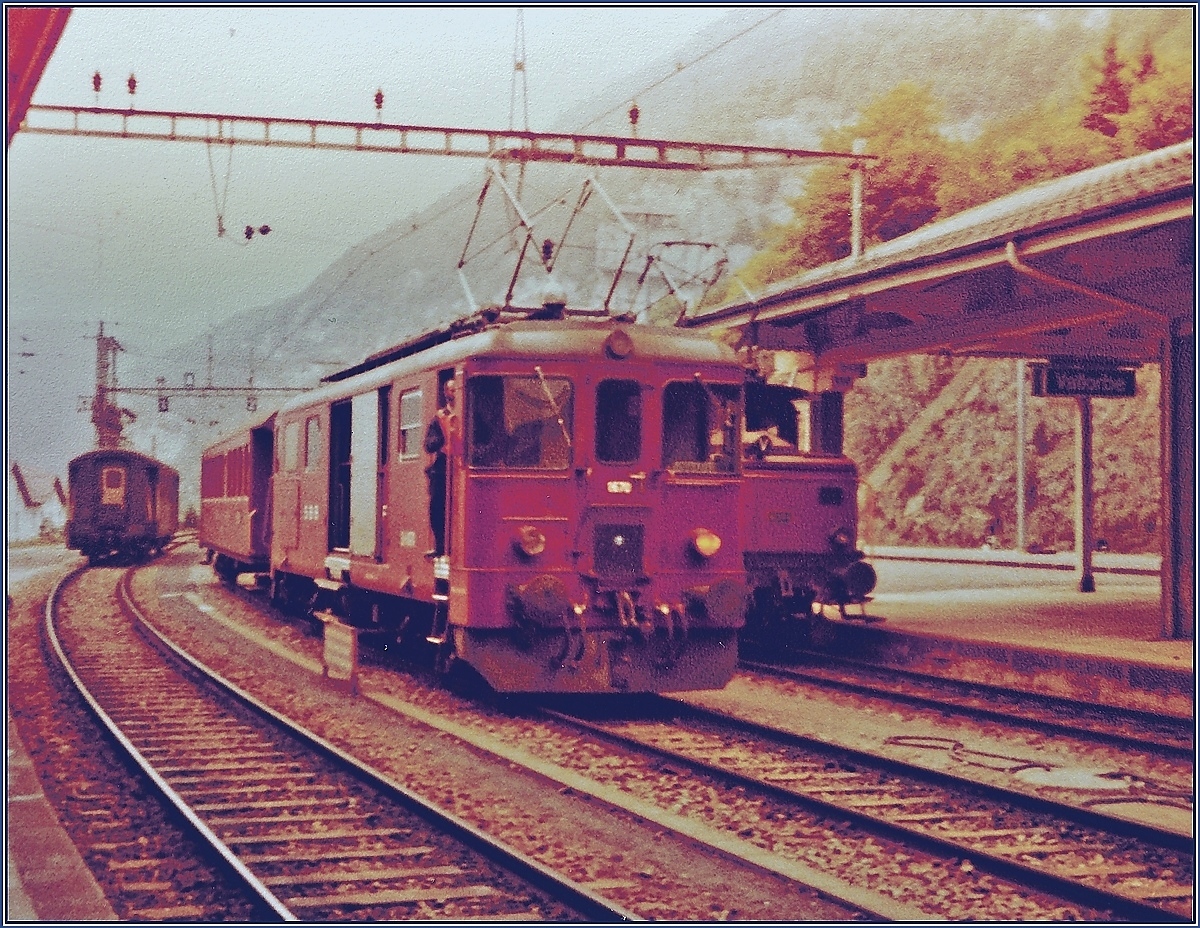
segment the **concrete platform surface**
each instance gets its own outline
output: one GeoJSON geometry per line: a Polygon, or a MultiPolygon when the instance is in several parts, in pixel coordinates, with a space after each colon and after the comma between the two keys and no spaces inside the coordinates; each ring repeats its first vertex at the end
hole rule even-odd
{"type": "Polygon", "coordinates": [[[6,922],[48,922],[58,924],[73,922],[116,921],[117,917],[61,824],[53,807],[42,790],[34,768],[14,722],[6,707],[7,790],[6,795],[6,922]]]}
{"type": "Polygon", "coordinates": [[[879,583],[864,620],[852,606],[849,621],[832,620],[816,642],[824,649],[887,665],[1191,718],[1195,702],[1194,641],[1162,638],[1158,559],[1125,555],[1097,554],[1095,592],[1081,593],[1070,570],[1072,555],[1022,555],[1012,552],[935,549],[869,549],[868,558],[879,573],[879,583]]]}

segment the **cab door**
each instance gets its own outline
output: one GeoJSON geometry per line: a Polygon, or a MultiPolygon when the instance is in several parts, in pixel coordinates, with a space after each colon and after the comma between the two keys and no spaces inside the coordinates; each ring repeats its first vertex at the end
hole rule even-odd
{"type": "Polygon", "coordinates": [[[591,441],[582,450],[587,460],[576,464],[583,497],[577,541],[581,555],[580,566],[599,580],[603,586],[630,587],[647,575],[652,504],[656,481],[649,465],[649,454],[654,443],[646,428],[648,408],[654,401],[648,389],[644,371],[624,368],[610,376],[588,377],[587,390],[593,408],[591,441]]]}

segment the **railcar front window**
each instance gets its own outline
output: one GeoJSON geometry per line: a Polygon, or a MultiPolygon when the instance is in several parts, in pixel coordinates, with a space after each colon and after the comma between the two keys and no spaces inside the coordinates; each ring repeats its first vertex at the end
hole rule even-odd
{"type": "Polygon", "coordinates": [[[743,431],[743,448],[746,459],[761,460],[770,457],[795,457],[807,455],[813,451],[812,432],[812,405],[810,394],[801,389],[756,382],[747,384],[745,400],[745,423],[743,431]]]}
{"type": "Polygon", "coordinates": [[[739,387],[726,384],[707,384],[696,381],[668,383],[663,396],[663,458],[665,467],[680,472],[713,473],[733,473],[736,469],[740,446],[741,418],[740,414],[741,396],[739,387]]]}
{"type": "Polygon", "coordinates": [[[641,386],[636,380],[605,380],[598,385],[596,396],[596,460],[607,463],[629,463],[637,461],[641,456],[642,423],[641,386]]]}
{"type": "Polygon", "coordinates": [[[477,375],[468,380],[467,425],[468,460],[473,467],[503,467],[525,469],[562,470],[570,465],[573,436],[573,389],[570,380],[536,374],[530,375],[477,375]]]}

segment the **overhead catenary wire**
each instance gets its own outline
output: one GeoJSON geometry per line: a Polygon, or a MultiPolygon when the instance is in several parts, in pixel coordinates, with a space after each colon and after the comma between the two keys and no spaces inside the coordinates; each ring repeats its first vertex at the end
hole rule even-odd
{"type": "MultiPolygon", "coordinates": [[[[744,37],[769,21],[785,12],[783,8],[770,13],[757,22],[713,46],[685,64],[678,64],[675,70],[652,82],[635,93],[630,95],[630,101],[642,98],[651,91],[655,89],[734,42],[744,37]]],[[[623,102],[584,123],[581,128],[585,129],[619,112],[624,112],[629,104],[623,102]]]]}
{"type": "Polygon", "coordinates": [[[218,195],[216,174],[212,154],[212,142],[208,141],[205,145],[217,223],[217,237],[225,237],[224,218],[231,177],[233,146],[232,140],[228,145],[229,149],[222,192],[218,195]]]}
{"type": "MultiPolygon", "coordinates": [[[[786,11],[778,8],[752,24],[712,46],[685,63],[677,65],[673,70],[630,95],[628,99],[642,99],[661,86],[730,45],[750,34],[786,11]]],[[[319,306],[324,308],[337,290],[380,253],[395,247],[411,236],[424,231],[432,222],[414,222],[377,248],[373,249],[343,275],[341,281],[331,287],[330,293],[319,306]]],[[[510,122],[514,121],[517,114],[515,105],[518,73],[524,86],[526,65],[523,42],[523,22],[518,18],[518,34],[514,40],[514,78],[510,96],[510,122]]],[[[281,348],[308,323],[307,317],[301,317],[292,325],[281,331],[264,354],[269,357],[281,348]]],[[[478,190],[468,190],[462,195],[455,198],[438,210],[435,219],[440,219],[477,200],[478,190]]],[[[511,250],[517,250],[510,240],[521,224],[516,222],[494,240],[476,250],[472,259],[509,239],[511,250]]],[[[529,215],[535,219],[557,204],[574,190],[574,185],[559,195],[550,198],[541,206],[531,211],[529,215]]],[[[623,102],[585,122],[580,128],[586,129],[627,108],[627,103],[623,102]]],[[[528,127],[527,92],[522,94],[523,118],[528,127]]]]}

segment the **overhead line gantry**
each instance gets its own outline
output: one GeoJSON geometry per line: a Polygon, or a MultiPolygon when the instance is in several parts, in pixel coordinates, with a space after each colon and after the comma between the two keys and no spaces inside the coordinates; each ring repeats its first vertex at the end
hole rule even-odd
{"type": "Polygon", "coordinates": [[[852,164],[875,160],[878,156],[855,153],[591,134],[538,132],[512,129],[502,130],[191,112],[50,105],[31,105],[20,130],[29,133],[99,138],[177,141],[319,150],[455,156],[518,163],[545,162],[597,167],[625,167],[685,171],[701,171],[792,166],[816,160],[839,160],[852,164]]]}

